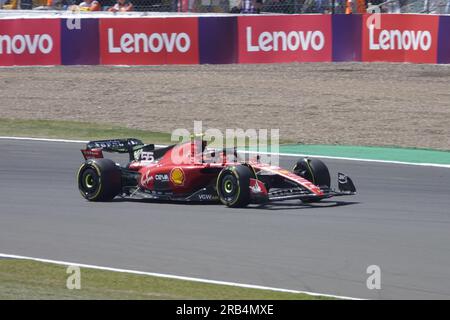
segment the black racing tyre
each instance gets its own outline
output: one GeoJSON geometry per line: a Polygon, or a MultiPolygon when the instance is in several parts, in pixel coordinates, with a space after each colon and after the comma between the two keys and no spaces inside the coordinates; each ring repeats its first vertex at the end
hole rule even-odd
{"type": "MultiPolygon", "coordinates": [[[[328,168],[322,161],[318,159],[303,158],[299,159],[293,169],[293,173],[294,173],[308,180],[321,188],[330,189],[331,183],[330,175],[328,168]]],[[[308,203],[313,202],[317,202],[321,200],[321,198],[315,198],[311,199],[305,199],[301,201],[308,203]]]]}
{"type": "Polygon", "coordinates": [[[330,188],[331,182],[329,171],[326,165],[322,161],[318,159],[303,158],[299,159],[293,169],[294,173],[310,181],[319,187],[323,187],[330,188]]]}
{"type": "Polygon", "coordinates": [[[89,159],[79,168],[77,176],[78,185],[80,192],[84,198],[90,201],[110,201],[121,192],[121,170],[111,159],[89,159]]]}
{"type": "Polygon", "coordinates": [[[217,181],[217,191],[220,201],[227,206],[235,208],[240,207],[246,207],[250,202],[250,178],[254,176],[254,174],[248,166],[240,165],[225,167],[219,174],[217,181]]]}

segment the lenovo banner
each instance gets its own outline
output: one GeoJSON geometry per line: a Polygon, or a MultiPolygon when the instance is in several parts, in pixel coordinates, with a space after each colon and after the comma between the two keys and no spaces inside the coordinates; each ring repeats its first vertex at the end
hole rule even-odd
{"type": "Polygon", "coordinates": [[[176,64],[199,64],[198,18],[137,18],[133,19],[111,18],[100,19],[100,64],[149,65],[176,64]]]}
{"type": "Polygon", "coordinates": [[[7,20],[0,20],[0,66],[25,65],[61,65],[60,32],[60,19],[9,19],[7,20]]]}
{"type": "Polygon", "coordinates": [[[429,15],[414,15],[387,14],[380,15],[378,20],[371,18],[368,24],[369,15],[365,15],[362,22],[362,61],[412,62],[415,63],[436,63],[437,59],[439,16],[429,15]]]}
{"type": "Polygon", "coordinates": [[[239,63],[265,63],[288,62],[323,62],[332,60],[332,44],[331,15],[284,15],[282,16],[242,16],[238,18],[238,59],[239,63]]]}

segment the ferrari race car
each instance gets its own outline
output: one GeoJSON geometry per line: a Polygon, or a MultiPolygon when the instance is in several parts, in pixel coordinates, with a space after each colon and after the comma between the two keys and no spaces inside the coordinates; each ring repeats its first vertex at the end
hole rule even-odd
{"type": "Polygon", "coordinates": [[[85,161],[79,169],[77,174],[78,186],[82,196],[89,201],[109,201],[118,196],[126,198],[149,199],[165,201],[220,202],[229,207],[243,207],[255,203],[259,204],[276,201],[291,200],[300,200],[305,203],[317,202],[323,199],[338,196],[354,195],[356,190],[351,179],[342,173],[338,174],[338,191],[331,189],[330,176],[327,166],[319,159],[303,158],[298,160],[291,171],[261,162],[257,155],[253,160],[242,161],[234,148],[219,150],[207,148],[207,142],[194,140],[165,147],[157,147],[152,144],[146,144],[135,138],[96,141],[90,141],[82,151],[85,161]],[[103,157],[103,152],[127,153],[130,157],[127,165],[123,166],[103,157]]]}

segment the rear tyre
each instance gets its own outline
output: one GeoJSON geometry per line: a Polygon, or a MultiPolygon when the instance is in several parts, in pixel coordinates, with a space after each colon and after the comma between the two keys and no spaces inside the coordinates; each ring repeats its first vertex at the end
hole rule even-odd
{"type": "MultiPolygon", "coordinates": [[[[293,173],[294,173],[306,179],[322,189],[330,189],[331,185],[331,181],[329,172],[328,168],[322,161],[318,159],[303,158],[298,160],[296,164],[293,169],[293,173]]],[[[323,199],[317,198],[307,199],[301,200],[306,203],[318,202],[323,199]]]]}
{"type": "Polygon", "coordinates": [[[250,202],[250,179],[254,174],[249,167],[242,165],[237,165],[224,168],[219,174],[217,181],[217,191],[220,201],[227,206],[235,208],[242,207],[246,207],[250,202]]]}
{"type": "Polygon", "coordinates": [[[121,170],[111,159],[89,159],[80,168],[77,175],[78,187],[82,196],[89,201],[110,201],[121,192],[121,170]]]}

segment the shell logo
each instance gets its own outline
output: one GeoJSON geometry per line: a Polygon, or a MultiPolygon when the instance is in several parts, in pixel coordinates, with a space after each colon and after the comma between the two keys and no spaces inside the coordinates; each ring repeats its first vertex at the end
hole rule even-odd
{"type": "Polygon", "coordinates": [[[177,167],[177,168],[172,169],[170,173],[170,178],[171,182],[175,185],[183,185],[185,178],[184,171],[180,168],[177,167]]]}

